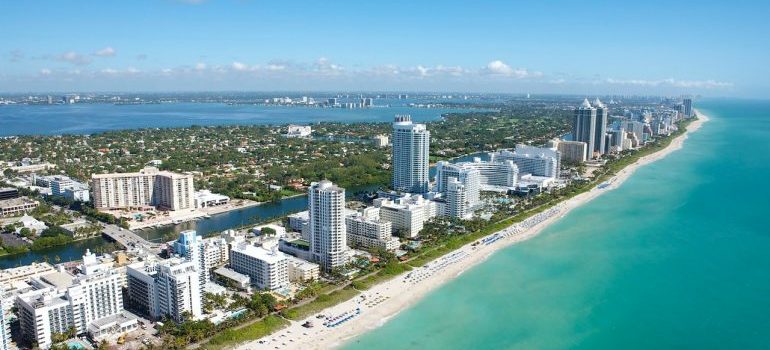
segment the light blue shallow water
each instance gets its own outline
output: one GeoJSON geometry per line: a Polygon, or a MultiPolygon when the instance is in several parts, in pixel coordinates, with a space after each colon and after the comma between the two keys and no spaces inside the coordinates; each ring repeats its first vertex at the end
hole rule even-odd
{"type": "Polygon", "coordinates": [[[371,349],[770,349],[770,142],[770,101],[706,101],[697,106],[713,118],[687,140],[683,149],[639,170],[623,186],[577,209],[533,239],[500,251],[482,264],[470,270],[376,330],[355,339],[345,349],[371,349]]]}

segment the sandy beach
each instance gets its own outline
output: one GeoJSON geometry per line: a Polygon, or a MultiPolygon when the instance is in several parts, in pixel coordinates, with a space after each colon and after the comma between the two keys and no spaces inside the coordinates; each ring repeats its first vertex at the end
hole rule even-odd
{"type": "Polygon", "coordinates": [[[699,119],[691,123],[685,133],[675,138],[667,148],[642,158],[622,170],[601,188],[597,187],[563,202],[547,211],[537,214],[519,223],[484,238],[481,244],[474,246],[469,244],[426,265],[377,285],[350,300],[323,311],[324,318],[311,317],[307,319],[313,322],[314,327],[306,328],[301,325],[307,320],[292,321],[291,325],[281,331],[258,340],[243,343],[236,349],[325,349],[338,347],[358,336],[382,325],[401,311],[407,309],[433,290],[450,281],[468,269],[484,261],[496,251],[538,235],[544,228],[558,220],[570,211],[613,189],[617,188],[640,167],[656,161],[681,148],[689,133],[698,130],[709,118],[697,111],[699,119]]]}

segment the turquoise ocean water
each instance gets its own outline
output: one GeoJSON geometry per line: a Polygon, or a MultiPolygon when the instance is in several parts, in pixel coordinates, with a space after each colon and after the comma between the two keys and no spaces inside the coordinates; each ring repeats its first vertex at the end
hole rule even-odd
{"type": "Polygon", "coordinates": [[[623,186],[577,209],[529,241],[506,248],[438,290],[377,329],[351,341],[347,349],[770,349],[770,158],[770,101],[746,101],[710,100],[696,106],[713,119],[689,137],[683,149],[638,170],[623,186]]]}

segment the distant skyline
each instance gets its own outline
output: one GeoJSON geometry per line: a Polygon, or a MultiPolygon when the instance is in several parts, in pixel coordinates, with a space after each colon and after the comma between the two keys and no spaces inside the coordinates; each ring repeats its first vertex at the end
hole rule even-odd
{"type": "Polygon", "coordinates": [[[322,3],[303,1],[285,2],[194,0],[146,0],[125,2],[77,1],[7,2],[0,13],[0,30],[4,36],[0,55],[0,92],[91,91],[333,91],[337,90],[600,94],[641,94],[770,97],[770,47],[765,36],[770,32],[770,3],[757,1],[724,3],[647,1],[631,4],[608,1],[575,2],[555,1],[516,3],[439,1],[378,3],[350,1],[322,3]]]}

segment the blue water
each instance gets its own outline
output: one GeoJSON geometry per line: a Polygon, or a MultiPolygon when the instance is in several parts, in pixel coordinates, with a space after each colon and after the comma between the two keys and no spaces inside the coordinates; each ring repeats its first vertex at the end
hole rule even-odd
{"type": "Polygon", "coordinates": [[[770,102],[713,100],[696,106],[713,118],[685,142],[684,148],[655,163],[641,168],[623,186],[577,209],[529,241],[506,248],[423,299],[376,330],[351,341],[346,350],[373,349],[770,349],[770,187],[766,185],[770,177],[770,102]]]}
{"type": "Polygon", "coordinates": [[[0,105],[0,136],[37,134],[42,135],[75,134],[86,134],[111,130],[139,128],[184,127],[195,125],[223,125],[284,124],[288,123],[311,124],[322,122],[391,122],[395,114],[410,114],[415,121],[426,121],[439,119],[443,113],[469,111],[465,109],[435,108],[415,108],[402,105],[361,109],[245,105],[230,105],[219,103],[173,103],[167,104],[126,105],[100,104],[46,105],[0,105]]]}

